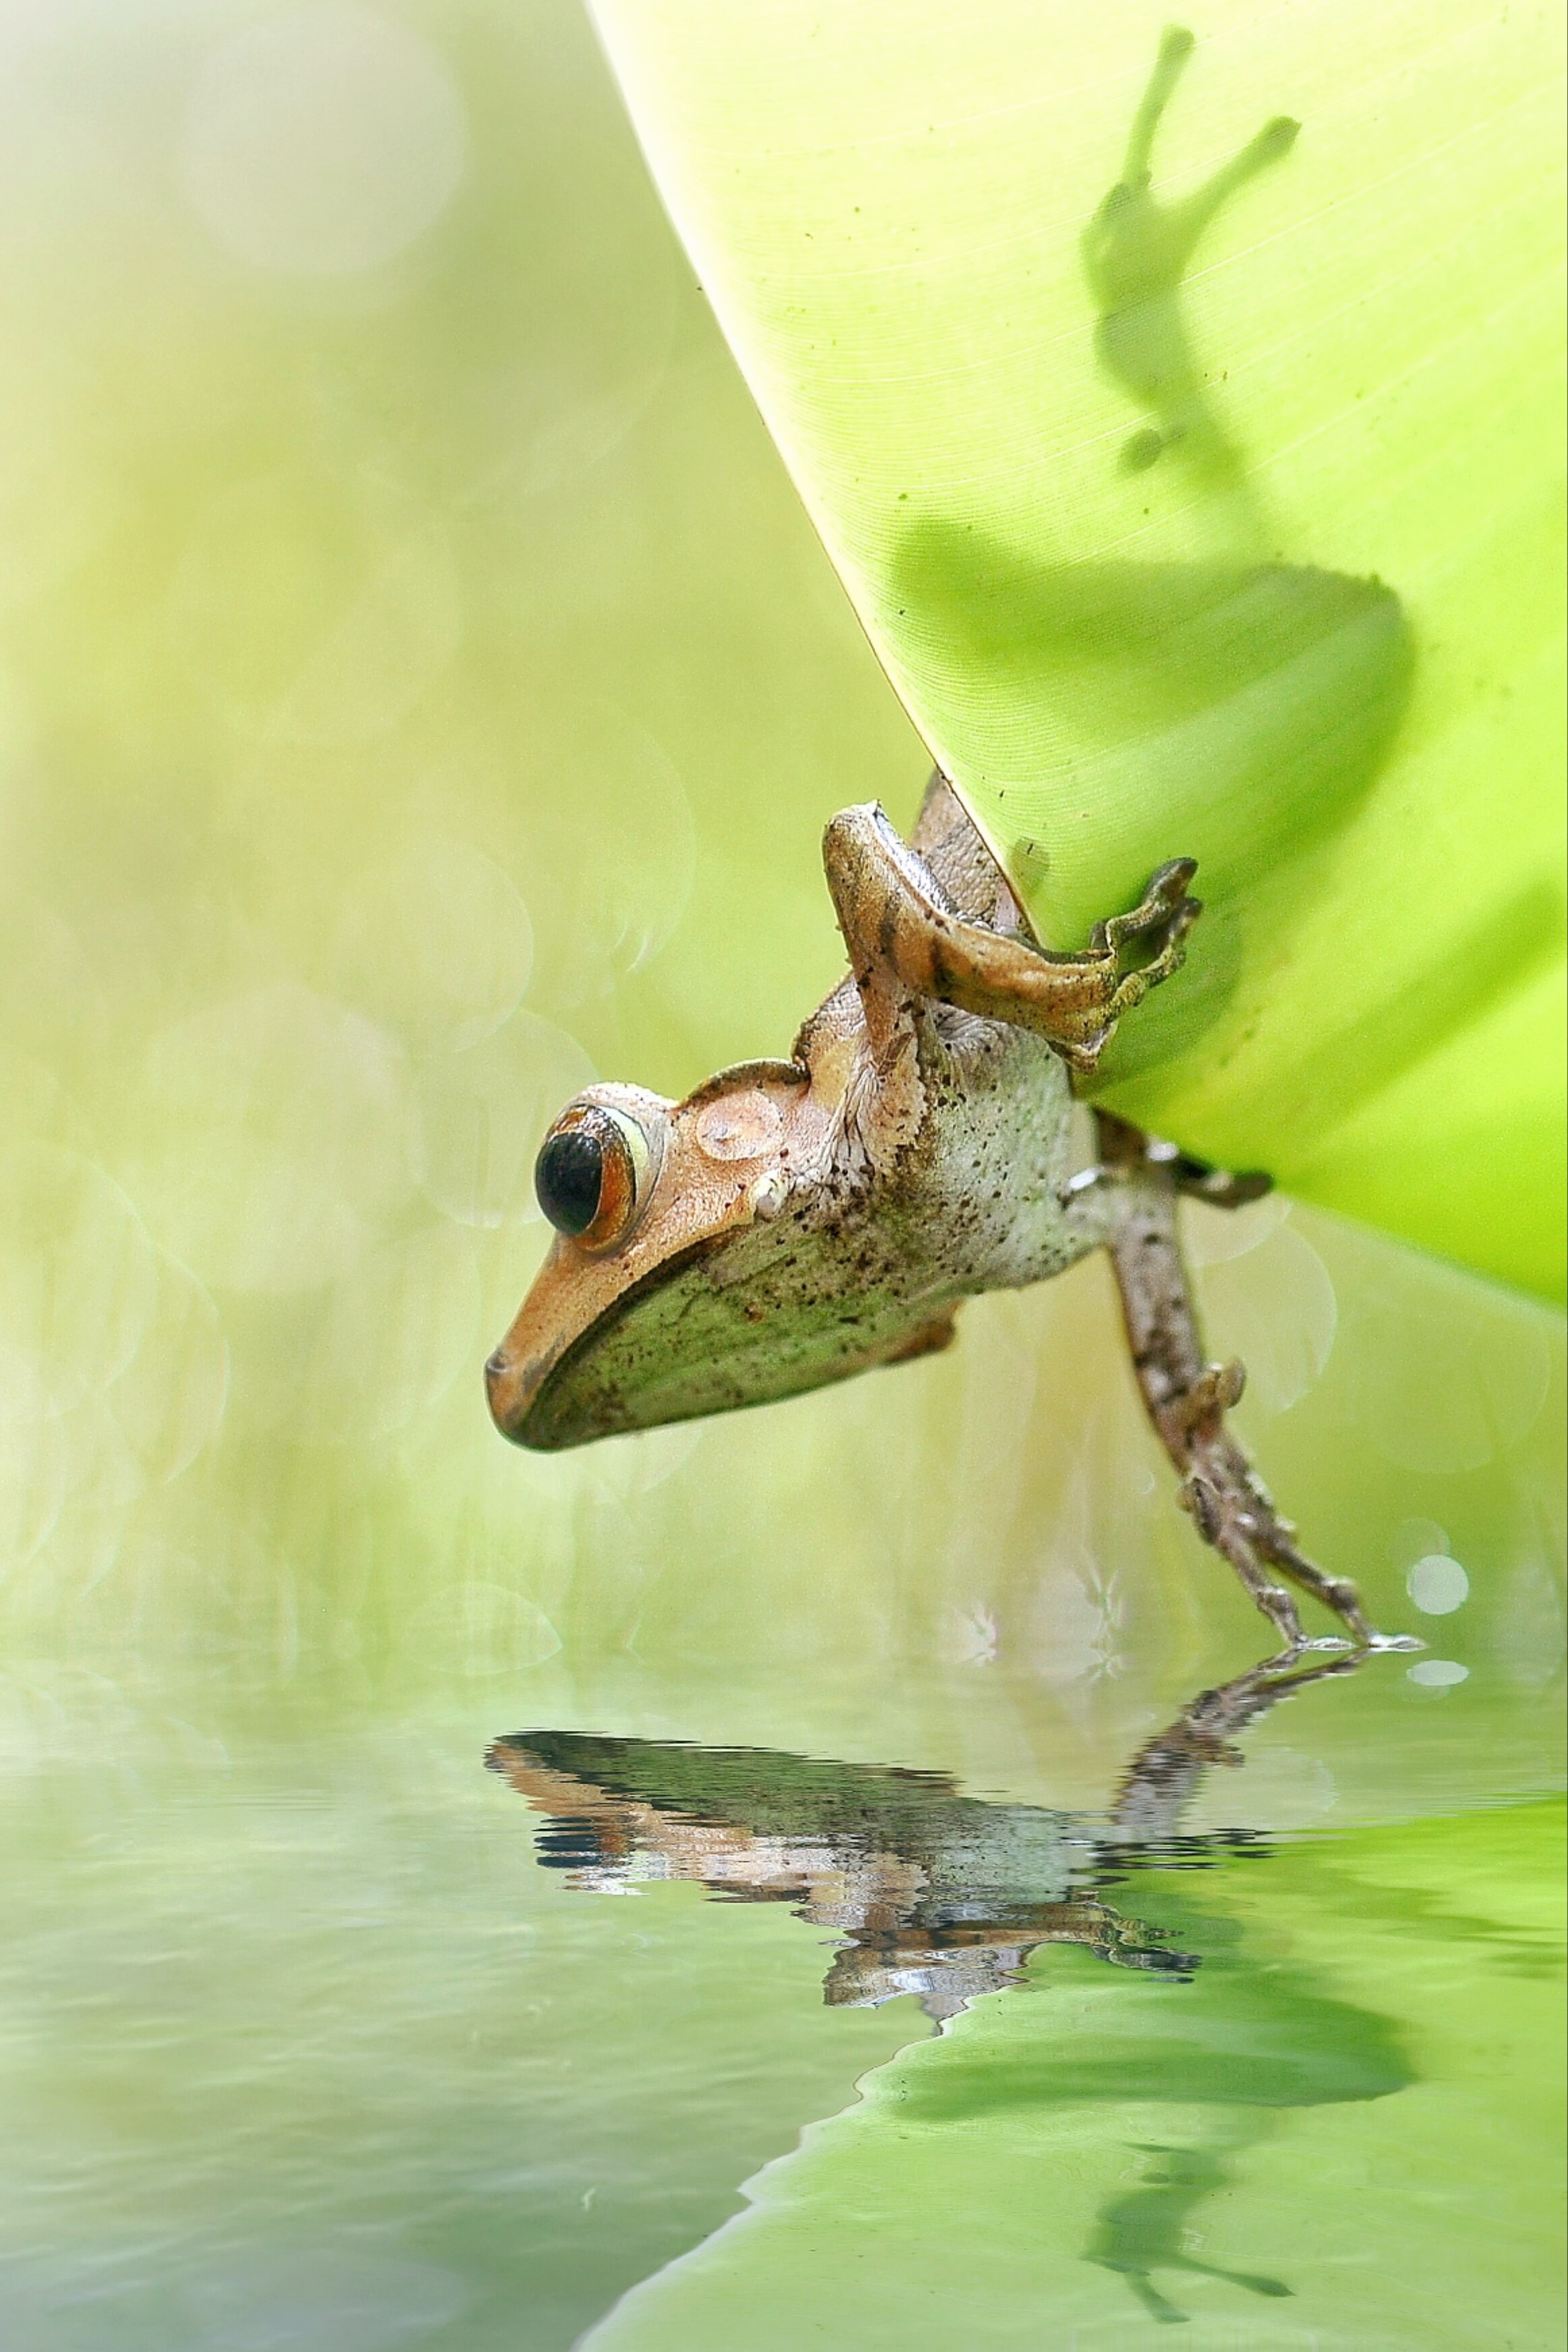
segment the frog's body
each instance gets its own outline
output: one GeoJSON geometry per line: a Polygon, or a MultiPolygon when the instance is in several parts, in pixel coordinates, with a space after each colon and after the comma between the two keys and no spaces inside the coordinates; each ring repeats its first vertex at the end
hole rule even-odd
{"type": "MultiPolygon", "coordinates": [[[[779,1109],[779,1134],[790,1133],[791,1192],[780,1212],[695,1238],[615,1297],[562,1355],[519,1433],[528,1444],[551,1448],[617,1430],[631,1430],[782,1398],[947,1342],[956,1302],[974,1291],[1035,1282],[1061,1270],[1092,1244],[1062,1202],[1068,1100],[1064,1066],[1032,1040],[999,1046],[978,1034],[950,1047],[934,1034],[922,1042],[921,1081],[933,1098],[931,1115],[892,1165],[879,1170],[869,1157],[847,1101],[810,1067],[805,1082],[747,1086],[740,1098],[748,1114],[758,1100],[779,1109]]],[[[729,1163],[738,1181],[757,1174],[753,1165],[729,1163]]]]}
{"type": "Polygon", "coordinates": [[[628,1086],[591,1087],[557,1119],[539,1157],[539,1192],[558,1234],[527,1300],[486,1370],[493,1417],[513,1441],[543,1451],[768,1401],[945,1347],[964,1297],[1046,1279],[1103,1244],[1115,1264],[1139,1380],[1154,1425],[1185,1481],[1182,1499],[1292,1646],[1303,1637],[1279,1571],[1333,1607],[1360,1640],[1370,1636],[1353,1590],[1303,1559],[1224,1423],[1241,1389],[1241,1369],[1204,1364],[1174,1220],[1178,1189],[1226,1202],[1253,1197],[1261,1180],[1220,1178],[1101,1116],[1101,1167],[1072,1172],[1073,1073],[1090,1070],[1120,1018],[1177,968],[1198,903],[1187,896],[1191,860],[1161,867],[1136,909],[1100,924],[1081,953],[1052,954],[1036,944],[1003,876],[950,787],[937,776],[908,846],[876,807],[847,810],[826,828],[824,860],[852,969],[800,1033],[790,1061],[745,1063],[721,1073],[679,1105],[628,1086]]]}
{"type": "MultiPolygon", "coordinates": [[[[1068,1062],[1044,1034],[918,993],[879,962],[868,973],[863,960],[801,1030],[791,1063],[739,1065],[674,1107],[623,1088],[590,1088],[588,1097],[657,1132],[659,1166],[648,1200],[613,1257],[562,1234],[491,1374],[500,1424],[524,1444],[546,1448],[775,1399],[947,1343],[957,1302],[983,1290],[1032,1284],[1061,1271],[1106,1237],[1104,1202],[1068,1190],[1072,1096],[1068,1062]]],[[[1049,961],[1026,939],[1015,900],[952,793],[936,779],[910,845],[922,865],[918,887],[990,943],[1052,975],[1085,969],[1077,960],[1049,961]]],[[[828,829],[826,856],[845,928],[884,925],[900,877],[874,869],[897,840],[878,813],[850,812],[828,829]]],[[[1195,908],[1178,889],[1163,917],[1169,958],[1195,908]]],[[[1086,1061],[1098,1047],[1093,1037],[1068,1047],[1086,1061]]],[[[1111,955],[1099,968],[1124,982],[1111,955]]]]}

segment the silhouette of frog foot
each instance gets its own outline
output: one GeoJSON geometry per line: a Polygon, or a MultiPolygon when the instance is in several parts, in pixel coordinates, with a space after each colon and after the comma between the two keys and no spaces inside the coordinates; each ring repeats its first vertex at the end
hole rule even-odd
{"type": "Polygon", "coordinates": [[[1152,426],[1134,432],[1123,445],[1119,460],[1121,470],[1126,473],[1138,473],[1149,470],[1159,459],[1167,446],[1167,437],[1152,426]]]}
{"type": "Polygon", "coordinates": [[[1152,76],[1131,126],[1123,169],[1122,185],[1146,184],[1151,176],[1152,141],[1183,71],[1195,46],[1194,35],[1187,27],[1170,26],[1163,34],[1152,76]]]}
{"type": "Polygon", "coordinates": [[[1289,116],[1279,116],[1270,120],[1242,152],[1232,170],[1245,163],[1251,170],[1261,169],[1277,161],[1281,160],[1289,152],[1300,132],[1301,123],[1289,116]]]}
{"type": "Polygon", "coordinates": [[[1173,2304],[1156,2288],[1148,2272],[1103,2256],[1091,2256],[1099,2265],[1124,2278],[1130,2289],[1153,2319],[1163,2324],[1187,2323],[1191,2315],[1173,2304]]]}
{"type": "Polygon", "coordinates": [[[1225,2279],[1234,2284],[1261,2295],[1271,2297],[1290,2297],[1294,2292],[1288,2284],[1276,2279],[1259,2275],[1214,2270],[1211,2266],[1202,2266],[1210,2269],[1210,2274],[1225,2279]]]}
{"type": "MultiPolygon", "coordinates": [[[[1091,2257],[1099,2265],[1124,2277],[1130,2288],[1153,2318],[1164,2324],[1185,2323],[1192,2315],[1170,2300],[1154,2284],[1151,2271],[1102,2254],[1091,2257]]],[[[1162,2262],[1162,2266],[1216,2280],[1270,2299],[1291,2298],[1295,2291],[1283,2281],[1263,2275],[1233,2272],[1172,2251],[1162,2262]]]]}
{"type": "Polygon", "coordinates": [[[1165,32],[1150,81],[1133,115],[1120,177],[1105,194],[1082,233],[1082,259],[1098,317],[1094,340],[1102,368],[1154,420],[1121,444],[1116,462],[1122,474],[1142,474],[1184,439],[1186,462],[1207,488],[1237,492],[1245,485],[1245,465],[1209,395],[1209,374],[1192,345],[1181,299],[1181,287],[1205,231],[1235,194],[1289,154],[1301,130],[1293,117],[1274,116],[1199,186],[1176,198],[1155,193],[1153,167],[1154,141],[1194,45],[1190,30],[1173,26],[1165,32]]]}
{"type": "Polygon", "coordinates": [[[1211,2277],[1258,2294],[1272,2298],[1291,2297],[1295,2291],[1282,2281],[1263,2275],[1237,2273],[1186,2256],[1175,2259],[1173,2265],[1188,2272],[1211,2277]]]}

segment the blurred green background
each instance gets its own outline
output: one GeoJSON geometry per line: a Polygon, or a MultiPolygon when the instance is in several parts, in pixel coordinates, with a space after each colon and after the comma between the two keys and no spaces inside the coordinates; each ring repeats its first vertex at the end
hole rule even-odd
{"type": "MultiPolygon", "coordinates": [[[[544,1460],[492,1433],[478,1375],[542,1250],[530,1165],[552,1110],[594,1073],[681,1092],[727,1059],[781,1050],[839,969],[816,844],[829,812],[872,796],[908,819],[924,768],[660,216],[593,40],[570,0],[295,7],[68,0],[0,9],[0,1612],[16,2018],[0,2164],[31,2347],[388,2343],[406,2333],[552,2347],[731,2208],[736,2180],[920,2026],[900,2015],[816,2017],[819,1954],[782,1916],[730,1923],[755,1966],[699,1977],[693,1889],[610,1942],[602,2011],[540,2027],[605,1945],[600,1916],[525,1916],[520,1808],[479,1769],[489,1738],[535,1721],[929,1764],[1045,1802],[1102,1802],[1129,1743],[1261,1645],[1256,1615],[1195,1543],[1135,1404],[1104,1268],[969,1307],[952,1354],[773,1411],[544,1460]],[[248,2335],[247,2247],[278,2232],[322,2272],[312,2334],[248,2335]],[[472,2273],[496,2298],[494,2336],[458,2311],[439,2278],[472,2273]],[[735,2092],[705,2126],[670,2121],[700,2074],[735,2092]],[[656,2057],[636,2028],[662,2001],[688,2021],[656,2057]],[[345,2320],[374,2252],[384,2324],[345,2320]],[[393,2209],[422,2213],[426,2251],[389,2254],[393,2209]]],[[[1362,1577],[1381,1621],[1424,1629],[1444,1672],[1332,1696],[1311,1764],[1260,1738],[1247,1796],[1258,1822],[1395,1818],[1544,1786],[1554,1769],[1563,1644],[1560,1319],[1347,1225],[1277,1202],[1192,1223],[1214,1347],[1250,1363],[1243,1425],[1315,1552],[1362,1577]]]]}
{"type": "MultiPolygon", "coordinates": [[[[591,36],[567,0],[517,10],[444,3],[420,9],[116,6],[9,15],[3,201],[5,1216],[0,1225],[8,1623],[53,1643],[280,1638],[317,1662],[382,1642],[528,1660],[543,1646],[783,1629],[820,1649],[889,1639],[927,1648],[944,1611],[1032,1612],[1043,1556],[1139,1525],[1155,1455],[1139,1431],[1099,1267],[1036,1297],[973,1305],[953,1356],[778,1412],[542,1463],[502,1447],[485,1421],[476,1368],[513,1312],[542,1246],[530,1165],[546,1119],[593,1073],[681,1092],[727,1059],[781,1049],[840,967],[816,845],[827,813],[872,795],[907,819],[924,778],[921,752],[875,668],[654,203],[591,36]]],[[[1376,1580],[1393,1536],[1324,1520],[1336,1495],[1447,1525],[1454,1492],[1540,1428],[1556,1322],[1333,1223],[1271,1206],[1204,1229],[1216,1347],[1251,1359],[1254,1428],[1291,1409],[1268,1447],[1319,1543],[1376,1580]]],[[[1217,1601],[1160,1484],[1146,1516],[1171,1588],[1157,1607],[1195,1634],[1217,1601]]]]}

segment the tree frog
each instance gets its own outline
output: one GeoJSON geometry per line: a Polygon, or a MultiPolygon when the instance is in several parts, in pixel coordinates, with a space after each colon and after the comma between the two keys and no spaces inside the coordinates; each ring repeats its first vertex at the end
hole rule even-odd
{"type": "Polygon", "coordinates": [[[907,845],[876,804],[844,810],[826,828],[824,865],[851,971],[801,1029],[788,1060],[747,1062],[720,1072],[678,1104],[632,1086],[595,1085],[567,1105],[546,1135],[536,1165],[537,1197],[556,1235],[531,1291],[487,1370],[490,1411],[503,1434],[544,1451],[777,1399],[948,1346],[964,1297],[1052,1277],[1098,1246],[1110,1253],[1145,1407],[1182,1480],[1180,1497],[1202,1536],[1226,1558],[1292,1654],[1305,1643],[1289,1581],[1327,1604],[1359,1645],[1373,1639],[1354,1588],[1306,1559],[1225,1423],[1244,1385],[1241,1365],[1205,1363],[1176,1229],[1183,1191],[1230,1204],[1258,1195],[1268,1181],[1212,1171],[1105,1113],[1098,1114],[1099,1165],[1074,1171],[1074,1082],[1089,1075],[1117,1024],[1177,970],[1201,903],[1191,895],[1192,859],[1163,865],[1134,908],[1100,922],[1081,952],[1046,950],[956,794],[938,773],[907,845]]]}

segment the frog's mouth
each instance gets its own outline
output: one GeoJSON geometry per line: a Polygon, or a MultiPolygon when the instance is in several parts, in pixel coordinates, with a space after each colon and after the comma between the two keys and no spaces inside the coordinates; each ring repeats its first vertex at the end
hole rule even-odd
{"type": "Polygon", "coordinates": [[[485,1365],[490,1414],[501,1434],[530,1450],[556,1451],[678,1416],[635,1411],[637,1397],[651,1391],[658,1348],[667,1319],[652,1311],[661,1288],[677,1294],[683,1286],[686,1267],[710,1254],[720,1236],[697,1242],[679,1259],[653,1268],[575,1328],[562,1328],[551,1313],[553,1253],[507,1338],[485,1365]]]}
{"type": "Polygon", "coordinates": [[[531,1450],[556,1451],[606,1437],[772,1402],[945,1346],[953,1335],[952,1297],[910,1297],[882,1276],[847,1296],[838,1276],[813,1284],[810,1245],[781,1246],[777,1227],[703,1240],[622,1292],[583,1327],[531,1351],[533,1297],[486,1370],[492,1415],[504,1436],[531,1450]]]}

